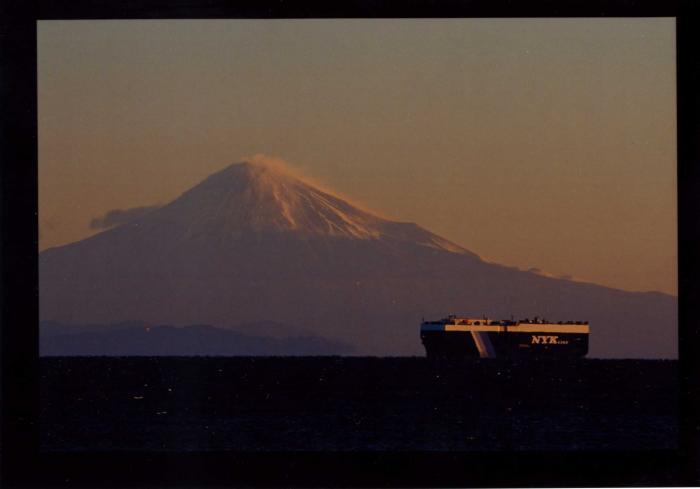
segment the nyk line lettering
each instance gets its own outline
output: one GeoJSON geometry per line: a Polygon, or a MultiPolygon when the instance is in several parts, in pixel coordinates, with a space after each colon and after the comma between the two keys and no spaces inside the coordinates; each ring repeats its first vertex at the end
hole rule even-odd
{"type": "Polygon", "coordinates": [[[558,340],[559,336],[545,335],[531,335],[531,344],[568,344],[568,341],[564,340],[558,340]]]}

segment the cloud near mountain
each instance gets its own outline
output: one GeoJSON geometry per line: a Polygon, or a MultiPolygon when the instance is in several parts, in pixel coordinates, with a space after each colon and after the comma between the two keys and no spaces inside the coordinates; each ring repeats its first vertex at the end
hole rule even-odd
{"type": "Polygon", "coordinates": [[[124,209],[114,209],[107,212],[102,216],[98,217],[92,219],[89,225],[90,229],[107,229],[121,225],[135,220],[160,207],[161,206],[156,205],[150,206],[136,207],[124,209]]]}

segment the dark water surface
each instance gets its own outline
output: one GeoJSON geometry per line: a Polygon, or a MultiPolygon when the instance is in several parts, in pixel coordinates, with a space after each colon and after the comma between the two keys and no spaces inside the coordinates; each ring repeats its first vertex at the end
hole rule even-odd
{"type": "Polygon", "coordinates": [[[45,357],[41,359],[41,429],[43,450],[162,450],[166,451],[235,450],[251,451],[358,450],[620,450],[676,448],[678,435],[677,404],[678,394],[677,361],[601,360],[515,362],[473,359],[438,363],[418,358],[291,357],[45,357]]]}

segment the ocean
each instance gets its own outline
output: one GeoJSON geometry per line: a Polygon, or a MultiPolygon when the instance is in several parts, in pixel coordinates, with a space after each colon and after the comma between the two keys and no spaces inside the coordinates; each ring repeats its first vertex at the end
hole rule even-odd
{"type": "Polygon", "coordinates": [[[678,366],[676,361],[630,360],[517,361],[470,359],[435,362],[424,358],[330,357],[42,357],[41,362],[41,449],[49,451],[154,451],[177,452],[200,451],[427,451],[652,450],[678,447],[678,366]]]}

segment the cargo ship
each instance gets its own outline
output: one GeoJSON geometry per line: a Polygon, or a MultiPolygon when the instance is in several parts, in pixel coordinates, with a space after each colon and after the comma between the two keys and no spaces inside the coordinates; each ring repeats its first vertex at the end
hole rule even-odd
{"type": "Polygon", "coordinates": [[[485,318],[475,318],[451,316],[435,321],[422,321],[420,333],[428,358],[459,357],[500,358],[505,357],[552,357],[569,358],[584,357],[588,352],[589,326],[588,321],[568,321],[550,322],[541,318],[517,320],[492,320],[485,318]]]}

